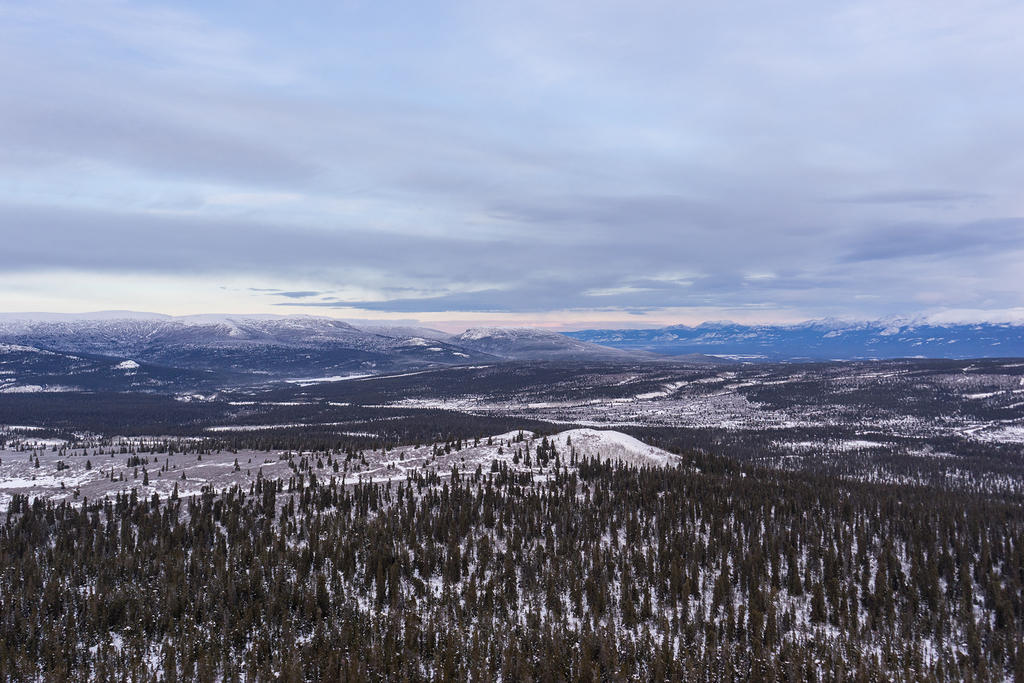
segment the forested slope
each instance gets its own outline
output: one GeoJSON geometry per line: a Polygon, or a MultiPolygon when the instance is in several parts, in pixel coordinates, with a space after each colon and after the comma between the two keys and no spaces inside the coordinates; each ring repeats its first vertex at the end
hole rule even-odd
{"type": "Polygon", "coordinates": [[[313,474],[311,458],[332,459],[328,452],[295,461],[292,476],[220,495],[142,500],[132,494],[76,507],[15,498],[0,529],[0,679],[138,680],[839,680],[1000,680],[1023,677],[1024,513],[1018,501],[903,487],[845,482],[823,477],[764,471],[748,475],[726,460],[697,455],[678,468],[644,468],[556,458],[544,476],[513,471],[503,463],[444,476],[428,471],[401,483],[348,485],[313,474]]]}

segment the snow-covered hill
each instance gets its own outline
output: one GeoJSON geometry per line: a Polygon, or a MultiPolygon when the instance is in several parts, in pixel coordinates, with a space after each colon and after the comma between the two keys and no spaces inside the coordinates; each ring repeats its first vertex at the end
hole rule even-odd
{"type": "Polygon", "coordinates": [[[438,444],[413,447],[397,447],[389,452],[373,451],[366,453],[367,465],[365,470],[355,475],[367,480],[380,481],[405,477],[409,470],[426,467],[443,474],[450,472],[453,465],[462,470],[472,471],[478,466],[486,470],[496,461],[501,462],[513,470],[549,473],[555,453],[559,454],[562,465],[593,459],[618,462],[637,467],[670,467],[678,465],[682,461],[681,457],[650,445],[619,431],[581,428],[567,430],[551,436],[542,437],[528,430],[519,430],[493,436],[474,445],[467,442],[462,449],[449,452],[436,451],[438,444]],[[538,448],[550,454],[547,466],[543,465],[536,457],[538,448]],[[546,451],[553,446],[554,451],[546,451]],[[525,458],[529,453],[531,460],[525,458]]]}
{"type": "Polygon", "coordinates": [[[633,437],[618,431],[583,428],[564,431],[551,438],[560,452],[567,453],[574,451],[580,456],[588,458],[595,457],[601,460],[611,460],[638,466],[667,466],[679,463],[680,457],[667,451],[649,445],[633,437]]]}
{"type": "MultiPolygon", "coordinates": [[[[396,482],[405,480],[414,472],[433,471],[443,476],[451,475],[453,467],[462,472],[472,472],[478,467],[488,472],[494,462],[501,462],[511,470],[543,477],[553,473],[555,463],[550,458],[545,466],[534,457],[529,463],[523,456],[528,452],[535,456],[537,447],[546,442],[553,445],[563,467],[571,467],[573,453],[577,463],[595,458],[603,462],[609,460],[637,467],[674,467],[682,461],[680,457],[614,430],[572,429],[544,438],[526,430],[513,431],[483,439],[473,446],[468,440],[461,449],[446,451],[444,442],[395,446],[387,450],[369,449],[362,452],[360,460],[345,464],[346,481],[396,482]]],[[[20,446],[39,449],[40,466],[10,450],[0,447],[0,509],[5,509],[13,493],[55,500],[69,500],[77,488],[88,500],[127,493],[141,484],[134,478],[112,480],[102,469],[86,469],[84,459],[68,459],[64,452],[47,450],[48,445],[67,446],[65,441],[33,436],[32,428],[6,426],[0,421],[0,435],[26,431],[18,437],[20,446]],[[70,462],[70,469],[61,469],[70,462]]],[[[283,452],[243,451],[223,451],[198,458],[174,458],[174,477],[153,478],[141,491],[148,497],[155,492],[167,497],[176,485],[183,496],[200,494],[204,486],[220,491],[237,484],[249,486],[257,475],[265,479],[287,478],[294,473],[287,465],[283,452]],[[238,461],[248,464],[244,470],[233,469],[230,465],[238,461]]],[[[103,468],[122,468],[135,450],[128,448],[103,460],[103,468]]],[[[122,443],[138,446],[142,441],[126,440],[122,443]]]]}

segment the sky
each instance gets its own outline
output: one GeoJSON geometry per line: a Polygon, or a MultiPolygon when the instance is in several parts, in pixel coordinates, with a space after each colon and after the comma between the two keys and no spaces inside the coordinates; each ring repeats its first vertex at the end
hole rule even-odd
{"type": "Polygon", "coordinates": [[[479,324],[536,325],[556,328],[652,326],[726,319],[742,322],[788,322],[823,317],[876,318],[898,316],[996,320],[1024,318],[1024,5],[1019,2],[794,1],[727,3],[619,0],[486,2],[179,2],[167,4],[82,0],[0,1],[0,311],[142,310],[172,314],[223,313],[311,314],[458,328],[479,324]]]}

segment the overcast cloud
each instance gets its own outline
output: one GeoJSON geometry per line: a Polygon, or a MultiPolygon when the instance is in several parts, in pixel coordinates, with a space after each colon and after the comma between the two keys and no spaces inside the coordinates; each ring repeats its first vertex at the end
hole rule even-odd
{"type": "Polygon", "coordinates": [[[1024,58],[1024,5],[1013,2],[842,2],[720,3],[587,1],[492,3],[149,3],[38,0],[0,3],[0,311],[137,308],[171,313],[292,312],[436,322],[475,319],[553,324],[632,320],[639,324],[727,317],[770,321],[829,316],[883,317],[969,309],[978,317],[999,317],[1024,306],[1024,58]]]}

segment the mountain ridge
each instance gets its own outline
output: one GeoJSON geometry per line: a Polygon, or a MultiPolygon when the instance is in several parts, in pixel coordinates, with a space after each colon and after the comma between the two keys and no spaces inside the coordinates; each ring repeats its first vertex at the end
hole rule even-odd
{"type": "Polygon", "coordinates": [[[92,314],[0,314],[0,343],[28,346],[70,354],[80,353],[186,369],[260,373],[283,376],[300,374],[392,371],[406,368],[517,360],[655,360],[718,359],[769,361],[859,360],[921,357],[925,358],[1024,357],[1024,324],[1008,322],[963,323],[934,321],[924,318],[886,318],[872,321],[830,318],[782,324],[746,324],[729,321],[706,321],[696,325],[681,324],[649,329],[589,329],[566,332],[526,327],[477,327],[455,334],[410,325],[355,324],[335,318],[305,315],[204,315],[186,316],[111,311],[92,314]]]}
{"type": "Polygon", "coordinates": [[[0,363],[5,378],[0,390],[15,392],[27,387],[107,386],[162,387],[181,384],[169,379],[167,369],[179,370],[190,379],[215,375],[228,384],[248,384],[297,378],[340,377],[473,364],[528,360],[591,360],[639,358],[648,354],[608,348],[542,330],[507,329],[453,336],[423,328],[370,326],[366,330],[337,319],[311,316],[219,316],[100,318],[68,317],[57,319],[32,320],[0,317],[0,345],[22,349],[36,349],[59,355],[42,362],[36,354],[7,355],[0,363]],[[130,379],[111,373],[109,368],[128,361],[141,367],[130,379]]]}

